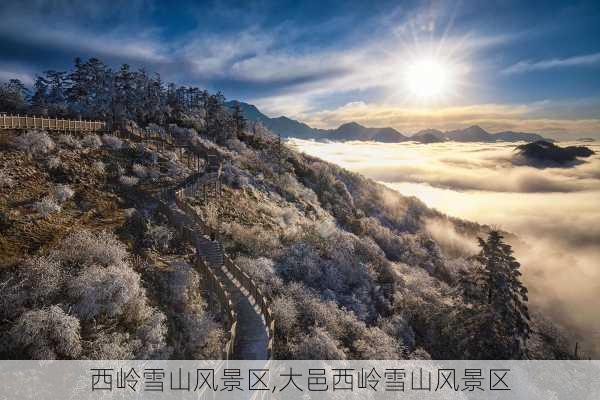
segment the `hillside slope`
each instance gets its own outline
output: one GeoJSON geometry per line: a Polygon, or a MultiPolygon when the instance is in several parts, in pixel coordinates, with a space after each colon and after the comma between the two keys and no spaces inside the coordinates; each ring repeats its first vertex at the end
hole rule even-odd
{"type": "MultiPolygon", "coordinates": [[[[357,174],[278,145],[275,137],[267,133],[259,135],[246,134],[217,143],[190,130],[190,141],[217,152],[224,161],[224,192],[219,203],[190,199],[198,212],[220,232],[227,250],[272,299],[276,323],[275,355],[279,358],[463,358],[455,349],[461,341],[457,311],[460,300],[453,289],[460,270],[468,266],[476,236],[485,233],[486,227],[450,218],[428,208],[415,198],[407,198],[357,174]]],[[[3,151],[3,174],[17,182],[2,200],[3,214],[13,230],[21,224],[21,208],[43,198],[61,176],[67,176],[76,195],[46,217],[31,215],[36,227],[47,220],[64,229],[45,231],[49,236],[27,250],[22,248],[31,243],[21,230],[3,236],[3,252],[12,251],[11,262],[3,266],[3,282],[9,281],[12,274],[30,270],[27,253],[39,254],[35,260],[49,260],[63,248],[63,238],[70,232],[107,230],[116,232],[131,251],[141,256],[142,264],[155,267],[134,267],[143,278],[149,304],[154,304],[162,345],[152,345],[151,357],[202,357],[210,346],[218,348],[219,334],[210,316],[202,316],[203,305],[195,311],[203,332],[213,332],[203,350],[186,350],[173,330],[182,322],[161,293],[181,270],[159,266],[156,250],[185,265],[185,249],[178,249],[172,232],[161,241],[160,228],[169,230],[147,200],[147,195],[171,179],[180,180],[191,172],[171,154],[170,168],[146,166],[143,180],[130,182],[124,178],[140,171],[145,159],[164,159],[162,152],[146,158],[145,151],[126,141],[115,150],[110,147],[111,137],[105,137],[105,145],[97,150],[69,149],[67,145],[59,145],[42,158],[30,160],[22,150],[3,151]],[[95,183],[97,195],[79,186],[81,178],[91,179],[91,173],[68,168],[82,162],[79,157],[86,157],[88,165],[102,161],[111,172],[103,185],[95,183]],[[29,193],[15,171],[35,171],[43,177],[27,200],[11,199],[12,193],[29,193]],[[102,211],[86,202],[97,202],[108,196],[111,209],[126,209],[107,220],[99,218],[102,211]],[[64,172],[56,176],[47,160],[57,158],[64,172]],[[128,160],[140,161],[129,173],[118,165],[128,160]],[[141,223],[140,233],[129,232],[141,223]],[[91,211],[96,218],[82,220],[91,211]]],[[[149,347],[95,331],[87,332],[85,314],[75,314],[79,321],[82,336],[109,344],[118,339],[125,350],[116,353],[94,352],[95,347],[56,352],[55,357],[138,357],[149,347]]],[[[537,318],[535,332],[529,344],[533,356],[537,358],[565,357],[560,336],[547,334],[550,325],[537,318]]],[[[46,310],[56,302],[73,301],[58,296],[22,300],[23,308],[3,307],[10,324],[5,326],[5,342],[12,343],[12,323],[20,323],[34,309],[46,310]]],[[[37,358],[41,354],[16,343],[7,354],[37,358]]],[[[36,293],[41,282],[34,276],[24,275],[36,293]]],[[[115,318],[124,333],[131,332],[130,324],[115,318]]],[[[9,291],[11,301],[23,297],[22,293],[9,291]]],[[[178,300],[193,310],[188,299],[178,300]]],[[[99,314],[113,319],[101,309],[99,314]]]]}

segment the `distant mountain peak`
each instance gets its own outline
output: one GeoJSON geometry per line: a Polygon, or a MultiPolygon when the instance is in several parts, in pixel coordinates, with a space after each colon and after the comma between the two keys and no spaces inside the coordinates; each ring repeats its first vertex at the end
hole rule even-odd
{"type": "Polygon", "coordinates": [[[345,123],[339,126],[337,129],[348,128],[365,128],[364,126],[356,122],[352,121],[351,122],[345,123]]]}
{"type": "Polygon", "coordinates": [[[485,133],[487,134],[488,132],[478,125],[472,125],[467,128],[466,127],[466,131],[475,132],[485,133]]]}
{"type": "Polygon", "coordinates": [[[445,132],[435,129],[424,129],[416,133],[409,138],[392,127],[374,128],[364,126],[354,121],[344,123],[334,129],[318,129],[296,120],[283,116],[272,118],[264,114],[254,105],[234,100],[226,103],[230,108],[238,104],[242,112],[248,120],[262,123],[267,128],[275,133],[285,137],[304,139],[344,141],[354,140],[363,141],[376,141],[394,143],[412,140],[427,143],[443,142],[448,140],[462,142],[491,142],[502,141],[515,142],[520,141],[533,142],[539,140],[553,141],[534,133],[528,133],[507,131],[494,134],[488,132],[479,125],[472,125],[466,128],[445,132]]]}

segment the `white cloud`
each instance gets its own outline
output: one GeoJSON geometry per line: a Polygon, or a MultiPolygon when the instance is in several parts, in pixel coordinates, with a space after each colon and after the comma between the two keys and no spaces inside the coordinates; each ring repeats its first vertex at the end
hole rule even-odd
{"type": "Polygon", "coordinates": [[[527,60],[518,62],[506,68],[502,72],[505,74],[513,74],[541,70],[579,66],[588,66],[600,64],[600,53],[589,54],[576,56],[565,58],[558,58],[536,61],[527,60]]]}
{"type": "Polygon", "coordinates": [[[0,82],[7,81],[14,79],[18,79],[23,83],[28,86],[32,85],[34,81],[33,75],[21,71],[19,72],[4,69],[0,69],[0,82]]]}

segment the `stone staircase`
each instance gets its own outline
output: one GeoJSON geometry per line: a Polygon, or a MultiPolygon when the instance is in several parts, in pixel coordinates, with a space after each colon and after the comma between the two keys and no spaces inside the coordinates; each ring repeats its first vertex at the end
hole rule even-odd
{"type": "Polygon", "coordinates": [[[224,265],[224,253],[222,244],[218,241],[214,241],[204,236],[197,239],[197,247],[199,255],[203,257],[208,265],[214,267],[220,267],[224,265]]]}

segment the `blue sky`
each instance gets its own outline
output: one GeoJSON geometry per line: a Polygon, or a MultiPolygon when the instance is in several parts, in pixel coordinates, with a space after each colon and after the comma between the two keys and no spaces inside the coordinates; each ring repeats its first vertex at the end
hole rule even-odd
{"type": "Polygon", "coordinates": [[[560,138],[600,135],[600,4],[596,1],[566,2],[540,1],[372,1],[247,1],[181,2],[114,1],[110,2],[68,1],[3,1],[0,5],[0,80],[18,77],[30,85],[36,74],[47,69],[67,69],[75,56],[100,58],[114,67],[123,62],[163,74],[163,79],[225,92],[225,96],[254,103],[271,116],[284,114],[320,127],[331,127],[352,119],[370,126],[391,126],[408,133],[427,127],[446,129],[477,123],[492,131],[506,129],[538,131],[560,138]],[[430,92],[420,94],[422,86],[433,85],[430,92]]]}

